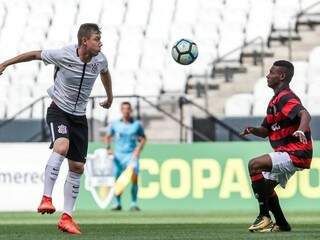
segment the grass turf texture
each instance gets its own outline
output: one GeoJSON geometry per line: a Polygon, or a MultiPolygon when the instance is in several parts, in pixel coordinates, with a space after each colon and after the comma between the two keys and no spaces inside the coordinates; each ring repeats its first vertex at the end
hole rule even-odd
{"type": "Polygon", "coordinates": [[[201,212],[150,212],[148,211],[135,213],[127,212],[87,211],[83,211],[76,214],[75,218],[81,226],[83,234],[79,236],[72,236],[58,231],[56,227],[57,221],[59,214],[47,215],[43,216],[36,213],[0,213],[0,239],[70,239],[104,239],[121,240],[126,239],[130,240],[173,239],[187,240],[192,239],[198,240],[203,239],[267,239],[320,239],[320,212],[307,212],[287,213],[288,219],[293,227],[293,231],[289,233],[248,233],[247,228],[254,219],[256,217],[254,213],[233,213],[211,212],[207,213],[201,212]]]}

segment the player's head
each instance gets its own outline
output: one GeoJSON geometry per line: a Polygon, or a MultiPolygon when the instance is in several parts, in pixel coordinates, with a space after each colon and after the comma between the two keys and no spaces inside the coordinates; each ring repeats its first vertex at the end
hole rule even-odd
{"type": "Polygon", "coordinates": [[[270,69],[270,70],[267,76],[266,75],[268,82],[268,86],[273,89],[274,89],[281,85],[285,84],[289,84],[294,74],[294,67],[292,63],[288,61],[284,60],[278,60],[280,61],[275,61],[270,69]]]}
{"type": "Polygon", "coordinates": [[[98,25],[94,23],[85,23],[80,26],[77,36],[78,40],[78,46],[80,47],[84,47],[91,55],[96,56],[100,51],[102,46],[101,37],[101,33],[100,29],[98,25]]]}
{"type": "Polygon", "coordinates": [[[131,102],[125,101],[121,103],[121,111],[123,118],[127,119],[131,118],[132,111],[132,107],[130,103],[131,102]]]}

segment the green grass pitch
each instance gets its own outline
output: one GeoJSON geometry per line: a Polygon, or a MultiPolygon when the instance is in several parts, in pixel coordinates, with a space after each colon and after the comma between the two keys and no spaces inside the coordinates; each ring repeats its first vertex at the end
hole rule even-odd
{"type": "Polygon", "coordinates": [[[83,234],[79,236],[72,236],[58,231],[56,225],[59,214],[47,215],[42,216],[35,213],[0,213],[0,239],[22,239],[39,240],[48,239],[52,240],[57,239],[94,239],[127,240],[176,239],[186,240],[193,239],[197,240],[206,239],[208,240],[219,239],[223,240],[232,239],[320,239],[320,212],[292,212],[287,214],[289,220],[294,231],[287,233],[249,233],[247,230],[248,225],[254,220],[256,214],[243,212],[239,213],[231,212],[183,212],[179,211],[163,212],[158,212],[144,211],[136,213],[125,211],[118,213],[100,210],[102,211],[83,211],[75,214],[75,218],[81,226],[83,234]]]}

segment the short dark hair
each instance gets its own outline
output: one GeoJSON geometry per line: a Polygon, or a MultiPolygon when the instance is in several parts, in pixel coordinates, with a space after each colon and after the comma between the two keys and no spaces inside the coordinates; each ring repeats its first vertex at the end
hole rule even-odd
{"type": "Polygon", "coordinates": [[[78,31],[77,37],[78,39],[78,45],[81,46],[82,40],[83,37],[88,38],[90,38],[91,34],[95,33],[97,34],[101,34],[101,32],[100,28],[97,24],[93,23],[85,23],[81,25],[78,31]]]}
{"type": "Polygon", "coordinates": [[[132,108],[131,103],[128,101],[123,101],[121,104],[121,108],[123,105],[127,105],[131,108],[132,108]]]}
{"type": "Polygon", "coordinates": [[[292,63],[288,61],[284,60],[280,60],[276,61],[272,64],[275,66],[281,67],[284,70],[286,77],[287,82],[290,82],[294,74],[294,67],[292,63]]]}

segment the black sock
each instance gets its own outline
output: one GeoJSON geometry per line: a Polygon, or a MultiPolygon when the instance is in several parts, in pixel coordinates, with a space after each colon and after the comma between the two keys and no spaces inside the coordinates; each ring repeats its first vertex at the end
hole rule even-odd
{"type": "Polygon", "coordinates": [[[281,226],[285,226],[289,225],[284,215],[280,206],[278,197],[275,191],[269,196],[269,206],[270,210],[273,214],[275,218],[277,225],[281,226]]]}
{"type": "Polygon", "coordinates": [[[269,212],[269,207],[268,200],[269,194],[267,194],[267,187],[265,183],[265,180],[262,174],[261,173],[251,176],[252,184],[252,188],[255,195],[259,203],[259,208],[260,212],[259,215],[264,216],[270,217],[269,212]]]}

